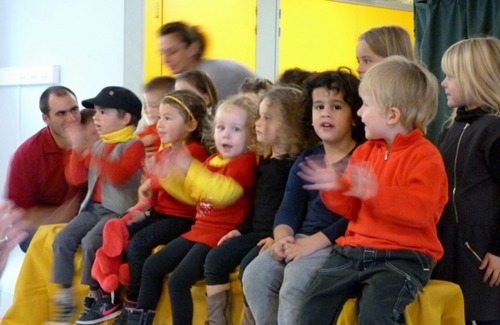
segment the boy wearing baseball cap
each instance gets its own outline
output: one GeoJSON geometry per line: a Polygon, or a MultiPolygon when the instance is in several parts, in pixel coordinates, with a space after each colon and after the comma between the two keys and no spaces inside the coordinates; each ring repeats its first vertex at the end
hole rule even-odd
{"type": "Polygon", "coordinates": [[[126,88],[111,86],[101,90],[96,97],[82,101],[82,105],[87,108],[95,109],[94,123],[100,138],[90,151],[81,149],[82,136],[75,131],[72,137],[72,151],[66,177],[71,184],[80,184],[88,180],[88,193],[82,204],[78,215],[67,224],[56,236],[53,243],[53,282],[61,286],[53,299],[54,307],[48,324],[72,324],[76,308],[72,286],[74,271],[73,261],[75,253],[80,245],[82,249],[82,268],[81,283],[90,286],[90,292],[83,302],[84,310],[75,324],[97,324],[116,317],[121,313],[121,305],[119,301],[114,302],[114,296],[102,291],[97,282],[91,276],[91,270],[97,249],[102,246],[102,230],[108,219],[121,217],[132,206],[137,202],[137,193],[140,181],[144,156],[144,146],[138,137],[133,134],[141,115],[142,103],[136,95],[126,88]]]}

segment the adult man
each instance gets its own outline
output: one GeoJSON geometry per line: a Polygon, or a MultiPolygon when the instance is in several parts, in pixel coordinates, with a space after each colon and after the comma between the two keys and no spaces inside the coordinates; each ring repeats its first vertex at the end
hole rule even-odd
{"type": "Polygon", "coordinates": [[[28,238],[20,244],[22,250],[26,251],[33,235],[39,225],[66,222],[76,215],[85,191],[85,186],[81,188],[68,184],[65,177],[65,163],[68,159],[71,149],[71,142],[67,131],[71,126],[80,123],[80,115],[76,95],[69,89],[63,86],[53,86],[46,89],[40,97],[40,108],[43,120],[47,126],[25,141],[16,151],[12,160],[7,182],[7,198],[12,201],[18,207],[23,209],[23,219],[28,222],[30,226],[28,238]]]}

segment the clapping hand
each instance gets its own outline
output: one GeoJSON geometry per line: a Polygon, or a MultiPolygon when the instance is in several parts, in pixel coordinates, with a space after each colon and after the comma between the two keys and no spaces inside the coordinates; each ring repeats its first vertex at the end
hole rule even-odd
{"type": "Polygon", "coordinates": [[[317,155],[306,157],[304,161],[299,164],[300,170],[297,174],[309,183],[303,186],[306,190],[330,190],[338,187],[340,176],[339,172],[332,164],[328,164],[325,160],[325,155],[317,155]]]}

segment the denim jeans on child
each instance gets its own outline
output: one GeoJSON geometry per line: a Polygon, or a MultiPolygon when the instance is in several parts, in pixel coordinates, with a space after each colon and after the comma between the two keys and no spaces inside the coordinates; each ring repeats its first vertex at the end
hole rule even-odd
{"type": "Polygon", "coordinates": [[[407,305],[414,301],[421,289],[428,283],[434,262],[431,257],[418,251],[406,250],[378,250],[366,248],[335,245],[325,264],[319,271],[305,299],[300,315],[299,324],[333,324],[345,301],[350,297],[361,296],[358,305],[358,323],[363,325],[372,324],[378,324],[383,325],[404,323],[403,313],[407,305]]]}

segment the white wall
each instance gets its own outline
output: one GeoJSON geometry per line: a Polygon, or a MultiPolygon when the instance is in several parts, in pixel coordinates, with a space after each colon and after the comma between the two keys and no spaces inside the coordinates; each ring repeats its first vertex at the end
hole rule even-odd
{"type": "MultiPolygon", "coordinates": [[[[142,81],[143,54],[143,11],[144,5],[142,0],[129,1],[125,0],[0,0],[0,68],[56,64],[60,66],[60,83],[72,89],[77,95],[79,100],[95,96],[101,88],[110,85],[126,86],[139,94],[142,81]]],[[[48,85],[33,85],[17,86],[0,86],[0,194],[3,198],[5,180],[11,155],[20,143],[44,126],[38,106],[38,100],[41,93],[48,85]]]]}

